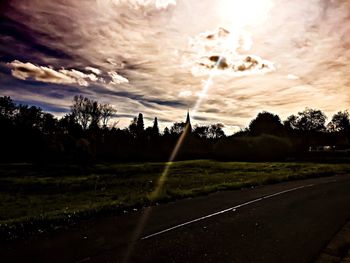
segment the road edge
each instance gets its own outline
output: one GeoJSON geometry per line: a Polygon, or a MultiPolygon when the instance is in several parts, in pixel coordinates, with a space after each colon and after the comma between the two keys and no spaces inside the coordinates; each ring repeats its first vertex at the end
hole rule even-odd
{"type": "Polygon", "coordinates": [[[316,263],[350,263],[350,220],[349,222],[345,224],[343,228],[334,236],[325,248],[321,253],[315,262],[316,263]]]}

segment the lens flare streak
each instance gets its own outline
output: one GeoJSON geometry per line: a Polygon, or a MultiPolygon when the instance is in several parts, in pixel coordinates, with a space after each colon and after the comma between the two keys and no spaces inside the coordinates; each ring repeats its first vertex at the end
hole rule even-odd
{"type": "MultiPolygon", "coordinates": [[[[187,124],[185,128],[177,142],[163,171],[157,182],[155,189],[149,196],[150,201],[153,202],[159,197],[162,191],[172,165],[177,156],[186,137],[189,133],[190,126],[187,124]]],[[[152,207],[149,207],[144,210],[142,215],[130,240],[129,246],[125,254],[123,262],[126,263],[128,262],[134,248],[135,243],[140,239],[143,230],[151,214],[152,207]]],[[[195,116],[204,98],[208,92],[210,88],[213,83],[213,78],[216,70],[222,61],[224,57],[221,55],[217,62],[216,62],[214,70],[210,73],[208,78],[205,82],[199,97],[196,102],[194,106],[194,111],[191,113],[195,116]]]]}

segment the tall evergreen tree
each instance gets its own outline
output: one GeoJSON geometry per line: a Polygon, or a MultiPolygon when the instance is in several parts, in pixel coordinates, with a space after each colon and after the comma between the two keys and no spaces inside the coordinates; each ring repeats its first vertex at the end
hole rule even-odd
{"type": "Polygon", "coordinates": [[[159,136],[159,130],[157,117],[155,117],[152,129],[152,132],[154,136],[159,136]]]}
{"type": "Polygon", "coordinates": [[[137,120],[137,130],[138,134],[142,134],[144,130],[144,125],[143,114],[141,113],[139,113],[137,120]]]}

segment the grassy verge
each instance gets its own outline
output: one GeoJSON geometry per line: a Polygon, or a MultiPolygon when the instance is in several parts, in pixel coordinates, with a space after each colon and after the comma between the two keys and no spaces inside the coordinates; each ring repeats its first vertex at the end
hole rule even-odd
{"type": "MultiPolygon", "coordinates": [[[[29,228],[39,232],[43,229],[52,228],[72,222],[80,218],[87,217],[100,213],[114,211],[122,211],[135,207],[139,207],[150,203],[150,193],[155,189],[157,182],[165,167],[165,163],[138,163],[134,164],[100,164],[88,167],[74,166],[37,166],[29,164],[12,164],[0,165],[0,235],[27,232],[29,228]]],[[[160,193],[154,201],[159,202],[204,194],[220,190],[233,189],[255,185],[270,184],[290,180],[350,173],[350,164],[282,163],[252,163],[220,162],[204,160],[176,162],[172,164],[166,181],[160,193]]]]}

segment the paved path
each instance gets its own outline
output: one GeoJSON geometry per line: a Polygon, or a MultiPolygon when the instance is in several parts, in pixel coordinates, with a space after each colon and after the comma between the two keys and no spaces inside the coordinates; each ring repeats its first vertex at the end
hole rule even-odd
{"type": "Polygon", "coordinates": [[[25,241],[19,241],[0,248],[1,262],[281,262],[314,262],[331,239],[350,220],[350,176],[331,177],[290,182],[255,188],[214,193],[208,196],[178,201],[119,216],[106,217],[84,222],[75,228],[25,241]]]}

